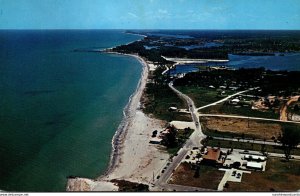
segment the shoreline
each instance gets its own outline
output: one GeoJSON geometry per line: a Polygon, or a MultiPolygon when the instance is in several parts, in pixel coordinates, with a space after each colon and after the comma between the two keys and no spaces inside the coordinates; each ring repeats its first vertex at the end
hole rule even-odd
{"type": "Polygon", "coordinates": [[[124,116],[112,139],[111,143],[112,147],[109,164],[104,173],[99,176],[92,179],[77,176],[68,178],[66,187],[66,191],[118,191],[118,186],[114,183],[110,181],[114,179],[123,180],[133,182],[147,184],[149,185],[154,183],[154,175],[157,177],[169,159],[169,154],[154,144],[149,143],[153,130],[163,130],[166,122],[158,119],[147,116],[140,108],[142,95],[146,86],[148,79],[148,75],[150,71],[150,67],[146,61],[140,56],[133,54],[128,54],[106,51],[106,53],[110,54],[130,56],[135,58],[142,64],[143,68],[139,82],[135,91],[130,97],[128,102],[123,111],[124,116]]]}
{"type": "Polygon", "coordinates": [[[129,100],[127,104],[123,110],[123,118],[114,135],[111,142],[112,146],[109,165],[108,166],[105,172],[100,176],[95,179],[100,180],[104,178],[110,174],[115,170],[118,165],[120,161],[120,153],[124,147],[122,145],[124,141],[121,140],[126,138],[126,133],[127,135],[129,125],[133,120],[134,115],[140,104],[140,100],[141,98],[147,82],[149,71],[149,67],[145,60],[141,57],[137,55],[131,54],[126,54],[115,52],[111,52],[105,51],[105,53],[110,54],[129,56],[130,56],[137,59],[142,65],[142,69],[141,76],[136,89],[133,94],[129,97],[129,100]]]}

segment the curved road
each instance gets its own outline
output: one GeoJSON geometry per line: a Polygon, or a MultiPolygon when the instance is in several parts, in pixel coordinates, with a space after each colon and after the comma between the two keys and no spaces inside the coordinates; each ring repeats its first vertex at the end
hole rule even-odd
{"type": "Polygon", "coordinates": [[[174,156],[172,161],[171,163],[167,168],[164,173],[161,174],[160,178],[156,181],[154,185],[156,189],[163,190],[174,190],[174,189],[178,191],[193,191],[197,190],[202,191],[209,191],[206,189],[191,187],[182,186],[167,184],[167,183],[173,172],[178,166],[189,150],[193,147],[200,147],[201,145],[200,141],[206,137],[202,132],[201,126],[199,120],[197,116],[197,111],[194,103],[193,100],[173,87],[173,83],[171,81],[168,86],[177,94],[185,100],[188,104],[190,113],[191,113],[193,121],[195,124],[196,129],[191,135],[182,148],[178,151],[177,156],[174,156]]]}

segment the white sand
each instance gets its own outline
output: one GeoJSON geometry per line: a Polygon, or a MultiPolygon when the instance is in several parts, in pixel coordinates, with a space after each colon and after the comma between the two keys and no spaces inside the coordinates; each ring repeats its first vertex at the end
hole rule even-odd
{"type": "Polygon", "coordinates": [[[76,178],[72,179],[69,179],[68,182],[67,191],[118,191],[118,186],[114,185],[114,183],[109,182],[105,182],[99,183],[96,181],[90,179],[84,178],[76,178]]]}
{"type": "Polygon", "coordinates": [[[137,182],[146,183],[151,182],[154,173],[161,169],[166,162],[170,155],[165,152],[158,150],[157,145],[153,145],[149,143],[153,130],[162,130],[164,126],[164,122],[156,119],[152,119],[148,117],[139,110],[141,96],[145,87],[148,75],[148,71],[149,67],[146,63],[141,57],[134,55],[129,55],[138,59],[144,66],[144,68],[139,87],[138,89],[132,98],[129,108],[129,112],[128,125],[124,131],[123,129],[123,136],[122,134],[123,141],[121,145],[117,148],[120,150],[119,155],[116,160],[116,164],[107,175],[101,179],[105,180],[118,179],[124,179],[137,182]]]}
{"type": "Polygon", "coordinates": [[[144,114],[140,111],[137,111],[132,123],[129,127],[126,137],[125,141],[122,148],[122,153],[119,164],[117,166],[110,175],[106,177],[109,179],[123,179],[137,182],[148,183],[152,183],[153,173],[156,175],[161,169],[169,158],[169,155],[165,152],[158,150],[158,145],[151,144],[149,143],[153,130],[162,130],[164,125],[162,121],[151,119],[144,114]]]}
{"type": "Polygon", "coordinates": [[[124,123],[120,127],[121,129],[117,131],[115,136],[113,139],[113,154],[110,167],[105,176],[101,176],[97,181],[93,181],[83,178],[77,178],[81,181],[74,184],[74,180],[70,179],[68,180],[67,191],[82,190],[82,184],[89,184],[89,186],[85,186],[84,191],[117,191],[116,187],[109,181],[113,179],[122,179],[142,183],[150,184],[153,178],[153,174],[156,176],[161,170],[166,163],[169,157],[168,153],[157,148],[163,148],[158,145],[150,144],[149,142],[153,131],[156,130],[161,131],[165,125],[165,122],[155,119],[149,118],[139,109],[141,96],[145,87],[148,75],[149,67],[141,57],[134,55],[129,55],[138,59],[143,65],[143,73],[139,85],[128,106],[124,123]]]}

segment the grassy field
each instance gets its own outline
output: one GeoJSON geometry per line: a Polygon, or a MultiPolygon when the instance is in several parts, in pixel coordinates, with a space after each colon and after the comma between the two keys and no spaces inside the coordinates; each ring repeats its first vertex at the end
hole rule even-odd
{"type": "MultiPolygon", "coordinates": [[[[208,146],[216,147],[231,148],[231,147],[234,149],[241,149],[248,150],[261,151],[263,145],[250,142],[244,142],[230,141],[222,140],[210,139],[212,140],[208,140],[206,144],[208,146]]],[[[282,146],[269,145],[265,145],[265,151],[271,153],[277,153],[284,154],[284,152],[281,147],[282,146]]],[[[300,149],[295,149],[290,153],[293,155],[300,155],[300,149]]]]}
{"type": "Polygon", "coordinates": [[[195,170],[191,169],[191,168],[190,164],[186,163],[181,163],[174,173],[172,177],[169,182],[171,184],[176,184],[180,185],[197,187],[209,189],[217,190],[218,185],[222,178],[224,174],[224,172],[223,171],[219,171],[218,168],[212,167],[213,166],[200,165],[200,176],[197,178],[194,177],[195,173],[195,170]]]}
{"type": "Polygon", "coordinates": [[[273,122],[258,120],[252,120],[235,118],[215,117],[200,117],[201,122],[204,130],[204,133],[211,136],[238,137],[242,137],[243,134],[245,138],[265,139],[270,141],[273,136],[276,138],[282,131],[282,123],[277,122],[273,122]]]}
{"type": "Polygon", "coordinates": [[[142,99],[142,104],[143,102],[144,107],[143,111],[147,114],[150,114],[159,119],[169,121],[175,120],[188,121],[192,121],[190,114],[181,113],[177,112],[172,112],[167,109],[170,109],[168,108],[173,106],[179,108],[188,108],[187,105],[184,100],[180,99],[167,85],[158,85],[150,84],[148,83],[142,99]]]}
{"type": "MultiPolygon", "coordinates": [[[[217,90],[215,89],[201,87],[187,86],[176,86],[176,89],[189,96],[194,102],[197,108],[217,101],[223,98],[228,95],[221,96],[217,95],[219,94],[217,90]]],[[[233,94],[235,92],[231,91],[225,91],[229,93],[229,94],[233,94]]]]}
{"type": "Polygon", "coordinates": [[[241,183],[233,182],[228,182],[229,187],[223,191],[295,191],[299,190],[300,174],[300,161],[294,160],[287,162],[277,158],[269,158],[267,162],[266,168],[266,172],[253,172],[250,174],[243,174],[242,181],[241,183]]]}
{"type": "Polygon", "coordinates": [[[265,118],[274,119],[279,119],[280,114],[279,113],[278,111],[272,110],[262,111],[256,110],[252,110],[250,106],[237,107],[235,106],[222,103],[217,105],[208,107],[201,110],[199,112],[206,114],[226,114],[237,115],[253,117],[265,118]]]}

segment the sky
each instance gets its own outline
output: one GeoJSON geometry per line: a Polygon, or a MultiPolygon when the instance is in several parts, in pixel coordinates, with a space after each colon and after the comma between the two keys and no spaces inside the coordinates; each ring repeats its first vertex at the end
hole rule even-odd
{"type": "Polygon", "coordinates": [[[300,0],[0,0],[0,29],[295,29],[300,30],[300,0]]]}

